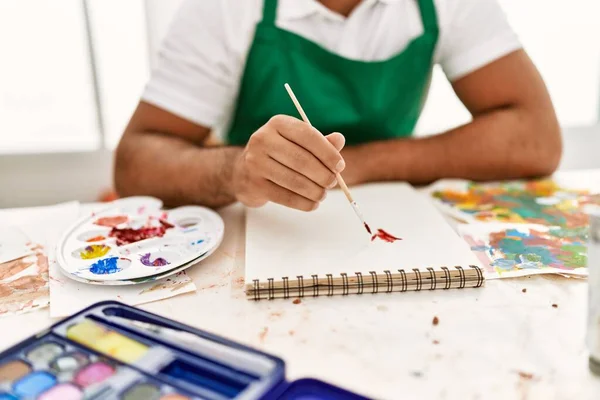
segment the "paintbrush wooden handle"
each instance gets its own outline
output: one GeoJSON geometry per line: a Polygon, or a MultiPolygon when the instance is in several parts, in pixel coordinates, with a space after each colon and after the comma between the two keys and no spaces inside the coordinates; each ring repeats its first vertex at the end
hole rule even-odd
{"type": "Polygon", "coordinates": [[[336,178],[339,185],[341,189],[350,203],[353,203],[354,201],[352,197],[348,187],[342,177],[340,173],[336,173],[336,178]]]}

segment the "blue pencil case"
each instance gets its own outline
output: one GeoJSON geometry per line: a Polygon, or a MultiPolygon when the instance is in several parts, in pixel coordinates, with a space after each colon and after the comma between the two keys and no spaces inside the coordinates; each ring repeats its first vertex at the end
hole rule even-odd
{"type": "Polygon", "coordinates": [[[285,381],[285,364],[281,359],[226,339],[133,307],[112,301],[97,303],[0,353],[0,400],[29,399],[50,400],[109,399],[132,400],[188,400],[195,399],[218,400],[238,399],[299,400],[359,400],[367,398],[318,380],[306,379],[291,382],[285,381]]]}

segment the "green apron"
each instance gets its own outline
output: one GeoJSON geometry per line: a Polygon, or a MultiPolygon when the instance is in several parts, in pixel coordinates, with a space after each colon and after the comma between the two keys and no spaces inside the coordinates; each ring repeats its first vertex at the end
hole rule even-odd
{"type": "Polygon", "coordinates": [[[433,55],[438,36],[438,28],[434,0],[418,0],[424,31],[422,35],[412,40],[404,51],[387,60],[368,62],[348,59],[329,52],[319,45],[293,33],[276,27],[277,0],[264,0],[263,20],[257,26],[253,43],[247,59],[234,116],[226,139],[229,145],[245,145],[251,135],[274,115],[281,114],[299,117],[297,112],[283,85],[289,83],[313,125],[323,133],[340,132],[345,136],[347,146],[372,141],[411,136],[424,104],[429,87],[433,62],[433,55]]]}

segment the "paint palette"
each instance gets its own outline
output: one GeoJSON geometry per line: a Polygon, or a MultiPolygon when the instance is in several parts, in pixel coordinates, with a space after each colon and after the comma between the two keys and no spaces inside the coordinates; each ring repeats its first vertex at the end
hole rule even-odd
{"type": "Polygon", "coordinates": [[[105,302],[96,304],[1,353],[0,358],[0,400],[27,399],[52,400],[108,399],[129,400],[193,400],[266,399],[361,400],[365,398],[317,380],[307,379],[289,383],[285,381],[284,364],[281,359],[147,312],[115,302],[105,302]]]}
{"type": "Polygon", "coordinates": [[[162,278],[180,271],[202,260],[214,252],[222,241],[225,226],[220,216],[212,210],[203,207],[193,206],[180,207],[170,210],[163,210],[161,201],[151,197],[132,197],[115,201],[102,211],[82,218],[64,234],[57,247],[57,261],[63,272],[72,279],[90,284],[121,285],[140,283],[162,278]]]}

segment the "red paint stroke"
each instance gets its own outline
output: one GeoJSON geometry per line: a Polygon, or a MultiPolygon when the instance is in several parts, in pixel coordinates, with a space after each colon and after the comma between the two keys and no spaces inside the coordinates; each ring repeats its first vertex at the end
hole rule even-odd
{"type": "Polygon", "coordinates": [[[376,233],[372,236],[371,241],[373,241],[377,238],[389,243],[392,243],[398,240],[403,240],[388,233],[382,229],[378,229],[376,233]]]}
{"type": "Polygon", "coordinates": [[[145,227],[138,229],[127,228],[121,229],[113,227],[109,234],[110,237],[115,237],[117,240],[117,245],[120,246],[137,242],[143,240],[155,237],[161,237],[165,235],[166,230],[175,227],[164,220],[159,220],[161,226],[155,227],[145,227]]]}
{"type": "Polygon", "coordinates": [[[122,216],[104,217],[100,218],[93,223],[100,226],[113,227],[115,227],[128,221],[128,217],[124,215],[120,215],[122,216]]]}
{"type": "Polygon", "coordinates": [[[364,224],[364,225],[366,229],[369,234],[372,234],[372,232],[369,226],[365,221],[364,224]]]}

